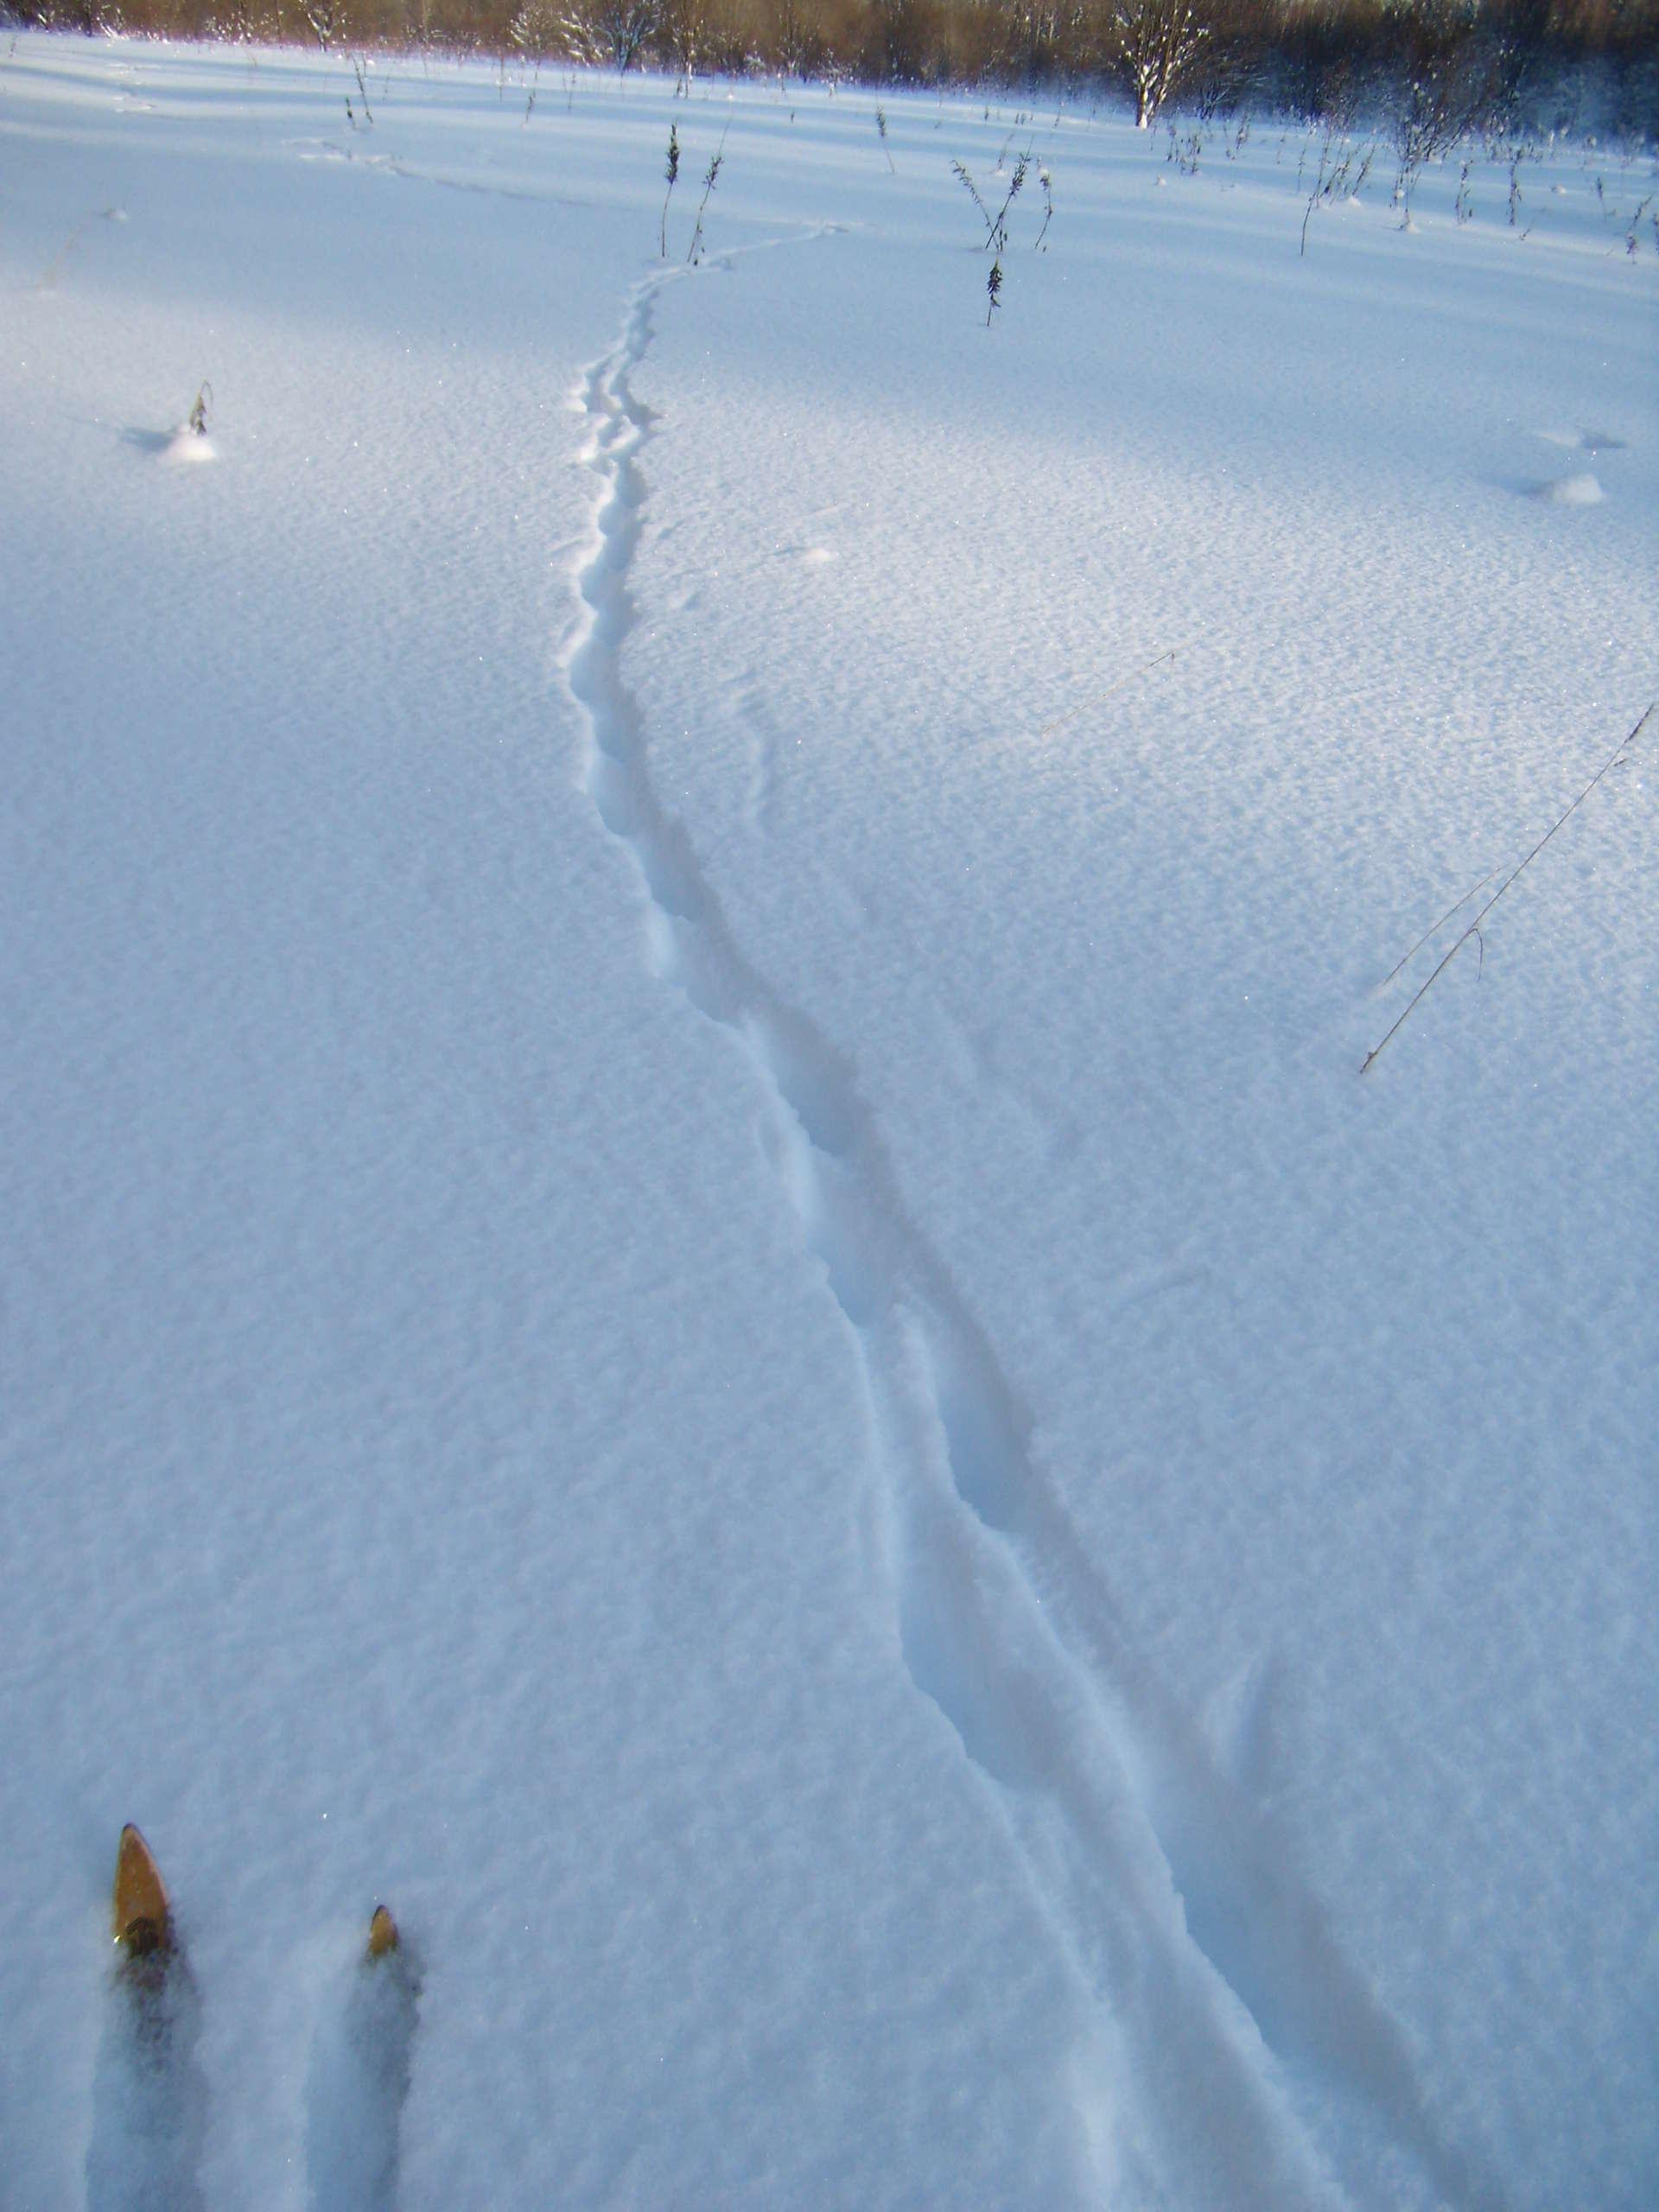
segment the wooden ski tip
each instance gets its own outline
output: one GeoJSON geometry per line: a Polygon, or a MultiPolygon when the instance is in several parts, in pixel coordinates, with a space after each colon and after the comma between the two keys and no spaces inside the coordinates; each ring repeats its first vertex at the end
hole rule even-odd
{"type": "Polygon", "coordinates": [[[366,1948],[366,1957],[371,1961],[377,1961],[397,1949],[399,1942],[398,1930],[391,1915],[385,1904],[377,1904],[371,1919],[366,1948]]]}
{"type": "Polygon", "coordinates": [[[170,1912],[165,1887],[150,1850],[137,1827],[128,1823],[121,1833],[112,1897],[112,1925],[114,1939],[131,1956],[141,1958],[171,1948],[170,1912]]]}

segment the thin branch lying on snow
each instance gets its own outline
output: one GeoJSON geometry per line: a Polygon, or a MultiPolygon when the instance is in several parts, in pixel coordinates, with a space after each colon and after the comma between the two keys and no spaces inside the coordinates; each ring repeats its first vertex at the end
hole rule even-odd
{"type": "Polygon", "coordinates": [[[1359,1072],[1366,1073],[1443,972],[1472,937],[1479,943],[1483,969],[1484,941],[1480,925],[1520,876],[1607,775],[1625,760],[1659,702],[1655,699],[1588,783],[1479,910],[1377,1045],[1368,1052],[1359,1072]]]}
{"type": "Polygon", "coordinates": [[[1492,880],[1498,871],[1495,868],[1465,891],[1414,944],[1377,988],[1384,988],[1398,976],[1419,950],[1432,939],[1452,917],[1492,880]]]}
{"type": "Polygon", "coordinates": [[[1129,683],[1166,663],[1173,661],[1178,652],[1185,648],[1185,644],[1166,650],[1128,671],[1104,690],[1091,696],[1052,721],[1036,733],[1037,741],[1041,741],[1114,696],[1129,683]]]}

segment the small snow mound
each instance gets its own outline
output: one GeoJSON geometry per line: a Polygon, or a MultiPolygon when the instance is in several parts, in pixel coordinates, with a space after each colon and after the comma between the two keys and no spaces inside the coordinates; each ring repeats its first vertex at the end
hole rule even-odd
{"type": "Polygon", "coordinates": [[[1535,433],[1543,441],[1568,450],[1594,453],[1623,450],[1626,442],[1623,438],[1610,431],[1591,429],[1543,429],[1535,433]]]}
{"type": "Polygon", "coordinates": [[[216,448],[209,437],[184,425],[178,428],[168,439],[162,451],[162,460],[169,464],[193,465],[217,460],[216,448]]]}
{"type": "Polygon", "coordinates": [[[1545,484],[1540,487],[1540,496],[1551,504],[1572,506],[1587,506],[1600,503],[1605,495],[1597,477],[1591,472],[1583,472],[1545,484]]]}

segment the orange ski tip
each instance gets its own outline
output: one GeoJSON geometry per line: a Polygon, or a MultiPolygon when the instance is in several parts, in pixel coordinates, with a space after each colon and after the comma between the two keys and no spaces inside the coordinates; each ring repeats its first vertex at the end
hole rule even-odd
{"type": "Polygon", "coordinates": [[[112,1897],[113,1939],[134,1956],[145,1956],[170,1948],[170,1914],[165,1887],[150,1850],[137,1827],[129,1822],[121,1831],[112,1897]]]}
{"type": "Polygon", "coordinates": [[[369,1961],[375,1961],[397,1949],[399,1942],[399,1934],[394,1920],[388,1909],[382,1904],[377,1905],[372,1916],[367,1940],[366,1955],[369,1961]]]}

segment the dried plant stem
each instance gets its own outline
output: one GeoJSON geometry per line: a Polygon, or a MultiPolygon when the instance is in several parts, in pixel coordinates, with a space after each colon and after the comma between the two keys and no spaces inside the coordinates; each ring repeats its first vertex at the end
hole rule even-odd
{"type": "Polygon", "coordinates": [[[1415,941],[1378,988],[1382,988],[1394,981],[1420,950],[1431,940],[1453,915],[1491,881],[1498,871],[1494,869],[1467,890],[1415,941]]]}
{"type": "Polygon", "coordinates": [[[1156,656],[1130,670],[1109,686],[1057,718],[1036,733],[1036,741],[1041,741],[1106,701],[1133,682],[1167,662],[1173,662],[1183,645],[1162,651],[1156,656]]]}
{"type": "Polygon", "coordinates": [[[68,258],[85,231],[88,218],[78,224],[69,235],[50,264],[36,281],[34,288],[37,292],[48,290],[52,289],[68,258]]]}
{"type": "Polygon", "coordinates": [[[1016,162],[1007,195],[993,222],[988,245],[998,256],[1007,249],[1008,242],[1007,217],[1014,200],[1022,188],[1032,156],[1028,149],[1016,162]]]}
{"type": "Polygon", "coordinates": [[[667,149],[664,173],[667,186],[663,207],[660,226],[660,257],[666,257],[666,226],[669,206],[677,178],[680,158],[677,124],[671,124],[667,149]]]}
{"type": "Polygon", "coordinates": [[[691,244],[687,257],[688,263],[695,265],[702,239],[704,214],[710,194],[715,188],[722,162],[727,131],[723,130],[718,149],[710,162],[703,178],[702,194],[697,211],[691,244]]]}
{"type": "Polygon", "coordinates": [[[1607,775],[1624,761],[1659,703],[1656,699],[1642,715],[1635,725],[1575,798],[1479,910],[1377,1045],[1369,1052],[1359,1071],[1363,1075],[1371,1066],[1460,950],[1473,937],[1484,945],[1480,925],[1520,876],[1607,775]]]}
{"type": "Polygon", "coordinates": [[[950,165],[952,172],[963,184],[969,194],[976,209],[986,226],[988,243],[994,222],[994,219],[986,206],[969,172],[960,160],[953,160],[950,165]]]}

